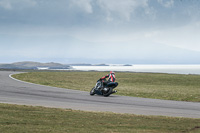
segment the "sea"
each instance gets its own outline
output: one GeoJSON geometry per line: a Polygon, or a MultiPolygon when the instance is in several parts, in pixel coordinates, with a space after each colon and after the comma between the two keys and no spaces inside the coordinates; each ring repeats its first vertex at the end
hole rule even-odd
{"type": "Polygon", "coordinates": [[[132,72],[136,72],[159,73],[179,74],[195,74],[199,75],[200,73],[200,65],[128,65],[128,66],[121,64],[111,64],[107,66],[72,66],[70,70],[90,71],[109,71],[132,72]]]}

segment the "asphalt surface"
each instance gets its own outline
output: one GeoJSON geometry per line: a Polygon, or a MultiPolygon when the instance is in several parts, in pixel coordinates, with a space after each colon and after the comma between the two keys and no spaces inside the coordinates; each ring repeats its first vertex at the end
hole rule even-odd
{"type": "Polygon", "coordinates": [[[52,87],[45,86],[27,83],[13,79],[8,75],[19,73],[19,72],[4,71],[0,71],[0,103],[6,103],[24,105],[43,106],[48,107],[63,108],[79,110],[90,111],[100,111],[120,113],[125,113],[141,115],[158,115],[162,116],[183,117],[196,118],[200,118],[200,103],[190,102],[185,102],[173,101],[142,98],[131,97],[112,95],[109,97],[104,97],[95,95],[90,97],[89,92],[87,92],[67,89],[52,87]]]}

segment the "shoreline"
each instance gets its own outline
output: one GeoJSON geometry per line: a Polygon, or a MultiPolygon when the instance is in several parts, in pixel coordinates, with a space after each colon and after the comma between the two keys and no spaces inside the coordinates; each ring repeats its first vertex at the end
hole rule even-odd
{"type": "Polygon", "coordinates": [[[200,65],[140,65],[124,66],[120,64],[111,64],[108,66],[71,66],[71,68],[69,69],[0,69],[0,71],[97,71],[101,72],[106,71],[125,72],[136,73],[159,73],[174,74],[178,74],[195,75],[200,75],[200,65]]]}

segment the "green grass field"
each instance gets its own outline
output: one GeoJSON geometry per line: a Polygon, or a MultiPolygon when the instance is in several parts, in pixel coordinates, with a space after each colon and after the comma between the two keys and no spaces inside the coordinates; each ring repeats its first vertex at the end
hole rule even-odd
{"type": "MultiPolygon", "coordinates": [[[[21,133],[25,132],[50,133],[61,133],[65,132],[70,133],[94,133],[98,132],[105,133],[177,133],[200,133],[200,119],[168,117],[158,116],[148,116],[125,114],[120,114],[104,112],[92,112],[78,111],[67,109],[60,109],[28,106],[16,105],[0,104],[0,131],[4,133],[21,133]]],[[[200,102],[200,76],[194,75],[157,74],[147,73],[129,73],[117,72],[116,75],[119,85],[117,88],[119,96],[120,95],[143,97],[177,100],[200,102]]],[[[105,76],[108,72],[32,72],[28,73],[24,73],[15,75],[12,77],[22,80],[39,84],[58,87],[88,91],[88,96],[90,90],[95,84],[100,77],[105,76]]]]}
{"type": "MultiPolygon", "coordinates": [[[[182,101],[187,101],[200,102],[200,75],[186,75],[170,74],[148,73],[136,73],[116,72],[117,81],[120,85],[116,88],[118,91],[118,95],[132,96],[137,97],[141,97],[159,99],[173,100],[182,101]]],[[[15,75],[12,76],[15,78],[29,82],[45,85],[58,87],[72,89],[87,91],[89,92],[99,78],[105,76],[109,72],[32,72],[28,73],[24,73],[15,75]]]]}
{"type": "Polygon", "coordinates": [[[200,119],[178,118],[169,117],[149,116],[141,116],[126,114],[105,113],[95,112],[91,112],[77,111],[66,109],[60,109],[40,107],[25,106],[19,105],[0,104],[0,129],[1,133],[66,133],[112,133],[129,133],[127,132],[136,133],[200,133],[200,119]]]}

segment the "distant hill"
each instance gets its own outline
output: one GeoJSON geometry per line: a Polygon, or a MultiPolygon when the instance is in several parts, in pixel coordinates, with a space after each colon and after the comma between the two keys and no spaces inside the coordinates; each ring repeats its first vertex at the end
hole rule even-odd
{"type": "Polygon", "coordinates": [[[95,66],[110,66],[106,64],[94,64],[96,65],[92,65],[95,66]]]}
{"type": "Polygon", "coordinates": [[[69,69],[70,67],[69,65],[65,65],[58,63],[51,62],[49,63],[44,63],[36,62],[26,61],[24,62],[18,62],[10,64],[0,64],[0,69],[37,69],[41,68],[52,69],[69,69]]]}
{"type": "Polygon", "coordinates": [[[92,64],[87,64],[84,63],[80,64],[68,64],[71,66],[92,66],[92,64]]]}
{"type": "Polygon", "coordinates": [[[133,66],[129,64],[124,64],[126,65],[122,65],[125,66],[133,66]]]}

